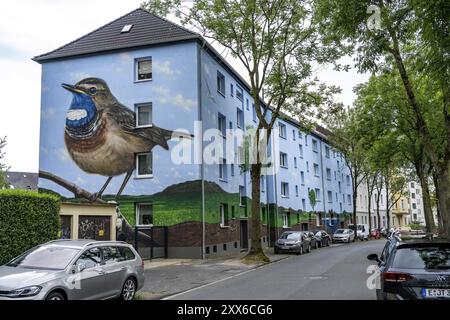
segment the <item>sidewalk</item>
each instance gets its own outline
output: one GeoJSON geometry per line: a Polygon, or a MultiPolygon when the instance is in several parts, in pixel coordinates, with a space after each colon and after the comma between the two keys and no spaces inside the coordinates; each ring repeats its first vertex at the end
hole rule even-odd
{"type": "MultiPolygon", "coordinates": [[[[145,283],[143,289],[136,294],[136,299],[146,300],[155,299],[159,299],[197,287],[233,276],[252,269],[259,268],[262,264],[252,265],[243,264],[239,259],[247,254],[242,252],[240,257],[228,258],[221,258],[203,260],[199,259],[157,259],[145,262],[145,283]]],[[[290,255],[273,255],[273,249],[269,249],[265,252],[269,259],[273,262],[288,258],[290,255]]]]}

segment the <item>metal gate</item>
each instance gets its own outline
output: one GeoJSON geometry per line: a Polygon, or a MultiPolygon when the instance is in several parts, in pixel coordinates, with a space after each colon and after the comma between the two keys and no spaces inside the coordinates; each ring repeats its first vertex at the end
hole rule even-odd
{"type": "Polygon", "coordinates": [[[168,227],[156,227],[136,226],[135,229],[134,242],[134,246],[136,250],[143,259],[166,258],[168,257],[168,227]]]}

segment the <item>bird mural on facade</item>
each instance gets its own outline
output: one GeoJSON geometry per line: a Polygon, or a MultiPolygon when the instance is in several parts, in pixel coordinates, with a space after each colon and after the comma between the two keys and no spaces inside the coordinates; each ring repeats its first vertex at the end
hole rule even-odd
{"type": "Polygon", "coordinates": [[[66,119],[64,139],[69,154],[79,168],[88,173],[102,175],[108,177],[104,185],[94,196],[94,201],[101,196],[113,177],[125,174],[125,178],[116,196],[120,196],[135,168],[136,160],[136,154],[150,152],[157,144],[167,150],[169,149],[167,141],[174,137],[191,138],[190,134],[163,129],[154,125],[145,127],[136,127],[136,114],[117,100],[111,92],[106,82],[99,78],[85,78],[74,85],[62,84],[63,88],[71,92],[73,97],[70,107],[66,115],[66,119]]]}

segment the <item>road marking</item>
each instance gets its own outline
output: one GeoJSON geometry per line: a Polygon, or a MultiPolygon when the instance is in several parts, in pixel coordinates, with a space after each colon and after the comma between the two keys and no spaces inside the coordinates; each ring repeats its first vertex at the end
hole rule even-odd
{"type": "Polygon", "coordinates": [[[288,256],[288,257],[283,258],[274,262],[269,263],[261,265],[251,269],[238,274],[234,275],[209,283],[181,292],[165,297],[159,300],[167,300],[172,299],[178,296],[192,292],[221,282],[237,277],[268,266],[274,265],[281,262],[292,258],[292,256],[288,256]]]}

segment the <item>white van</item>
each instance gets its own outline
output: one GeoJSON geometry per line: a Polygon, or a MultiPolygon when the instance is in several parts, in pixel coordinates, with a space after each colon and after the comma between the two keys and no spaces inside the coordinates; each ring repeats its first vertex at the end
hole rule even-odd
{"type": "MultiPolygon", "coordinates": [[[[357,238],[361,240],[361,241],[365,240],[367,241],[369,240],[370,232],[368,224],[357,224],[357,229],[356,234],[357,238]]],[[[349,224],[348,227],[350,229],[355,230],[355,228],[353,224],[349,224]]]]}

